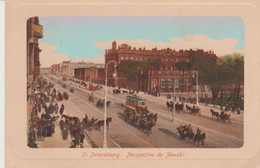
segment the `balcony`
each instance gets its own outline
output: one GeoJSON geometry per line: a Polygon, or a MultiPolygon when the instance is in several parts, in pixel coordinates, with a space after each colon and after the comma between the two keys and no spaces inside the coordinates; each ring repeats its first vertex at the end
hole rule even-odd
{"type": "Polygon", "coordinates": [[[41,25],[33,25],[33,30],[34,36],[39,37],[37,38],[42,38],[43,36],[43,26],[41,25]]]}

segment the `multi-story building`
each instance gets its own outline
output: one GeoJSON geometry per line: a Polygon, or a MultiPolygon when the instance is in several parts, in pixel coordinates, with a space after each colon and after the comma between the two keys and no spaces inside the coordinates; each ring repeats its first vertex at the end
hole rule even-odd
{"type": "Polygon", "coordinates": [[[58,64],[54,64],[52,67],[52,73],[57,74],[55,75],[60,75],[68,77],[73,77],[74,75],[74,70],[80,68],[87,68],[95,66],[95,67],[99,68],[103,68],[104,65],[102,64],[98,64],[87,62],[71,62],[71,60],[67,61],[63,61],[62,63],[58,64]],[[54,66],[55,65],[57,66],[54,66]]]}
{"type": "Polygon", "coordinates": [[[176,69],[175,65],[176,63],[185,61],[187,62],[191,61],[191,56],[200,56],[210,58],[216,61],[218,57],[211,51],[206,52],[202,50],[180,50],[178,51],[170,49],[170,48],[158,50],[155,48],[151,50],[146,50],[145,48],[141,48],[137,49],[127,45],[128,44],[123,44],[117,47],[115,40],[112,44],[112,49],[105,50],[105,65],[112,60],[116,61],[118,66],[123,60],[141,61],[145,61],[149,59],[157,59],[161,60],[162,64],[159,70],[143,70],[139,72],[135,81],[130,81],[126,78],[124,74],[119,73],[117,78],[113,79],[112,75],[114,71],[114,64],[112,63],[108,65],[108,86],[116,86],[140,91],[151,92],[167,92],[172,89],[173,77],[173,72],[175,72],[175,81],[178,81],[181,89],[176,88],[177,91],[181,91],[185,92],[192,91],[192,82],[191,84],[192,72],[185,72],[184,74],[176,69]]]}
{"type": "Polygon", "coordinates": [[[43,26],[39,24],[39,18],[37,17],[32,17],[27,20],[27,79],[29,83],[30,83],[37,78],[40,72],[40,63],[39,54],[41,51],[39,47],[39,44],[38,39],[43,37],[43,26]]]}
{"type": "Polygon", "coordinates": [[[90,68],[76,68],[74,71],[75,74],[74,75],[75,78],[78,79],[86,81],[93,83],[102,84],[104,84],[105,73],[104,68],[92,67],[88,67],[90,68]]]}

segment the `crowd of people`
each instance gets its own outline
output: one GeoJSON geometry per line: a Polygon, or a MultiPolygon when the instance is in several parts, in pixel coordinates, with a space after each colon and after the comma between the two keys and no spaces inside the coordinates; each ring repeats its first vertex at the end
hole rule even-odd
{"type": "Polygon", "coordinates": [[[27,96],[27,101],[29,101],[31,105],[30,112],[29,110],[30,117],[28,125],[29,128],[28,133],[28,146],[33,148],[37,148],[37,141],[41,141],[45,139],[45,137],[51,137],[55,132],[55,122],[59,119],[61,119],[65,108],[64,104],[62,102],[63,98],[61,98],[61,95],[65,95],[68,99],[68,94],[62,94],[54,87],[53,83],[49,82],[40,75],[31,85],[27,87],[28,91],[27,96]]]}

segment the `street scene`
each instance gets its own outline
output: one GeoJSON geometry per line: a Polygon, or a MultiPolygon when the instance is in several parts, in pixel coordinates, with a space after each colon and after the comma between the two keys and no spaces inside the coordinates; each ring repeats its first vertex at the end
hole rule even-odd
{"type": "Polygon", "coordinates": [[[32,17],[27,20],[27,128],[28,146],[32,148],[242,148],[244,141],[244,58],[243,52],[244,46],[244,33],[243,20],[238,17],[201,17],[133,17],[97,18],[85,17],[51,18],[32,17]],[[147,30],[154,22],[161,23],[147,30]],[[186,32],[180,32],[181,27],[186,32]],[[222,29],[216,33],[215,29],[222,29]]]}

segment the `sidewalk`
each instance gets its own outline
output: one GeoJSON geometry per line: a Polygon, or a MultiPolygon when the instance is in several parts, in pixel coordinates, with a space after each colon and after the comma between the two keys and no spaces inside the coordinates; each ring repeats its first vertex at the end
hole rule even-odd
{"type": "MultiPolygon", "coordinates": [[[[51,137],[44,137],[41,139],[37,139],[36,143],[38,144],[38,148],[69,148],[73,139],[69,134],[67,139],[63,141],[61,129],[60,128],[59,123],[61,119],[61,117],[59,117],[54,123],[55,127],[55,131],[52,135],[51,137]]],[[[86,136],[83,143],[84,148],[91,148],[91,145],[87,143],[86,136]]],[[[60,107],[64,100],[59,102],[58,103],[59,107],[60,107]]],[[[59,89],[56,88],[58,92],[59,89]]],[[[44,110],[43,108],[42,110],[44,110]]]]}

